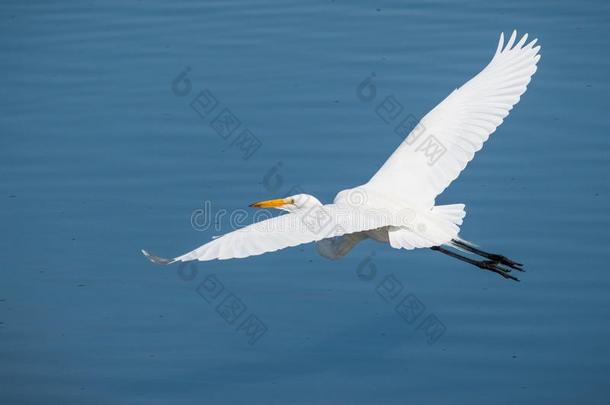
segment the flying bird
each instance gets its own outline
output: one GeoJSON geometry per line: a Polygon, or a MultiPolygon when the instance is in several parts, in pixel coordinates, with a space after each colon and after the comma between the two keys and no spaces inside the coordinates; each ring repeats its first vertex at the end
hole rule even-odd
{"type": "Polygon", "coordinates": [[[202,261],[248,257],[316,241],[318,253],[327,258],[337,259],[345,255],[360,241],[370,239],[385,243],[397,249],[429,248],[513,280],[519,280],[510,273],[514,270],[523,271],[521,264],[502,255],[487,252],[460,237],[459,233],[465,214],[465,204],[435,205],[435,200],[463,170],[520,99],[537,69],[540,48],[534,40],[527,43],[528,34],[523,35],[517,42],[517,34],[514,30],[507,43],[501,33],[496,52],[488,65],[474,77],[453,92],[422,118],[391,156],[366,184],[338,192],[332,204],[323,204],[312,195],[300,194],[258,202],[249,206],[256,208],[275,208],[288,213],[248,225],[217,238],[189,252],[169,260],[141,251],[153,263],[164,264],[197,260],[202,261]]]}

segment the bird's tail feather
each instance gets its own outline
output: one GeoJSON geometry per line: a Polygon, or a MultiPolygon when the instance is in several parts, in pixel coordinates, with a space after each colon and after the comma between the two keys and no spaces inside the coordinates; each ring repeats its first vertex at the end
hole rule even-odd
{"type": "Polygon", "coordinates": [[[435,214],[444,219],[458,226],[461,225],[466,214],[464,204],[453,204],[449,205],[441,205],[435,206],[432,210],[435,214]]]}

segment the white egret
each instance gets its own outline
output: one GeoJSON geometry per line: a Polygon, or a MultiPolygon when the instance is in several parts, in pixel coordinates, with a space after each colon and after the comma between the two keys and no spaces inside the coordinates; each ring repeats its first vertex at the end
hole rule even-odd
{"type": "Polygon", "coordinates": [[[461,87],[455,90],[423,118],[374,176],[364,185],[338,192],[332,204],[323,204],[313,196],[302,194],[254,203],[251,207],[280,209],[289,213],[250,225],[217,238],[187,253],[171,259],[165,259],[142,251],[153,263],[164,264],[185,261],[242,258],[317,241],[319,254],[334,260],[342,257],[359,241],[368,238],[387,243],[398,249],[430,248],[499,274],[506,278],[518,280],[509,273],[512,269],[521,270],[522,265],[503,256],[485,252],[458,236],[465,213],[463,204],[435,205],[435,198],[454,181],[521,98],[537,68],[540,46],[535,46],[536,40],[527,43],[527,33],[518,40],[515,30],[505,44],[503,33],[491,62],[479,73],[461,87]],[[475,260],[467,256],[467,252],[481,256],[488,260],[475,260]]]}

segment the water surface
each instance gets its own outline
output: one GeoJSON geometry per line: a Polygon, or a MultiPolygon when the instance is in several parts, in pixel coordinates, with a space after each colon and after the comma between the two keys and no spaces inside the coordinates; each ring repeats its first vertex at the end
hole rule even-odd
{"type": "Polygon", "coordinates": [[[610,5],[603,1],[478,1],[315,1],[150,1],[86,2],[4,1],[0,17],[0,180],[0,220],[3,226],[0,309],[0,402],[5,403],[350,403],[606,403],[610,394],[610,312],[608,256],[610,145],[607,106],[610,34],[610,5]],[[368,241],[358,246],[344,261],[326,262],[311,245],[238,261],[214,262],[191,267],[155,268],[139,254],[140,247],[169,256],[182,253],[231,228],[227,217],[220,218],[217,229],[193,229],[190,216],[210,200],[212,212],[245,208],[252,201],[280,196],[297,186],[329,202],[337,191],[365,182],[401,141],[375,113],[376,101],[393,94],[404,107],[404,115],[421,116],[485,65],[494,52],[498,34],[516,28],[540,39],[543,58],[526,95],[459,179],[439,198],[440,203],[466,203],[468,212],[462,236],[525,262],[528,272],[515,284],[429,251],[403,252],[368,241]],[[201,117],[189,104],[202,91],[208,92],[260,141],[260,147],[246,159],[241,145],[216,134],[211,116],[201,117]],[[424,307],[420,318],[410,323],[397,315],[394,301],[386,302],[379,286],[391,279],[403,285],[398,300],[414,296],[424,307]],[[368,103],[356,98],[357,85],[374,72],[378,100],[368,103]],[[444,333],[431,345],[420,321],[432,316],[444,325],[444,333]],[[241,326],[246,319],[257,319],[267,330],[254,339],[241,326]],[[232,319],[217,307],[225,300],[241,303],[239,319],[232,319]],[[171,86],[187,67],[191,88],[171,86]],[[201,283],[224,287],[215,299],[205,294],[201,283]]]}

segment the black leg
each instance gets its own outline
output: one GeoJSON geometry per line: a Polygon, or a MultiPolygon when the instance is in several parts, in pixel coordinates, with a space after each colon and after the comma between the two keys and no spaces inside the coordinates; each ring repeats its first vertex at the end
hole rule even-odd
{"type": "Polygon", "coordinates": [[[507,266],[511,268],[519,271],[523,271],[522,264],[512,260],[502,255],[491,253],[486,252],[479,249],[475,247],[465,243],[459,240],[453,239],[452,242],[455,246],[493,261],[507,266]]]}
{"type": "Polygon", "coordinates": [[[444,248],[440,246],[436,246],[431,248],[431,249],[465,262],[476,266],[482,269],[486,270],[491,271],[498,274],[507,279],[511,279],[515,281],[519,281],[519,279],[509,274],[510,269],[505,269],[498,266],[498,262],[490,260],[481,261],[472,259],[461,255],[453,251],[444,248]]]}

